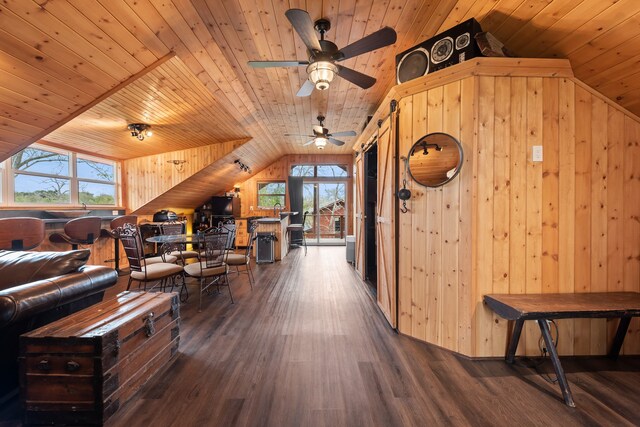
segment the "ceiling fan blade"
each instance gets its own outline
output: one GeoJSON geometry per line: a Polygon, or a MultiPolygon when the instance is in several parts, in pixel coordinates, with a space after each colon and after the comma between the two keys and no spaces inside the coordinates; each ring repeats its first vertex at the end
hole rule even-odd
{"type": "Polygon", "coordinates": [[[308,141],[304,144],[303,145],[303,146],[307,146],[313,144],[315,141],[315,139],[313,139],[308,141]]]}
{"type": "Polygon", "coordinates": [[[349,68],[337,65],[338,69],[338,76],[339,76],[351,82],[364,89],[367,89],[374,85],[377,79],[364,74],[349,68]]]}
{"type": "Polygon", "coordinates": [[[310,63],[307,61],[248,61],[248,65],[254,68],[282,67],[300,66],[304,65],[308,65],[310,63]]]}
{"type": "Polygon", "coordinates": [[[339,50],[333,57],[336,60],[340,61],[354,57],[392,44],[396,42],[397,36],[396,31],[389,27],[385,27],[339,50]]]}
{"type": "Polygon", "coordinates": [[[313,91],[315,87],[313,83],[307,79],[303,85],[299,90],[296,95],[298,97],[303,97],[310,96],[313,91]]]}
{"type": "Polygon", "coordinates": [[[315,31],[313,22],[306,11],[299,9],[289,9],[284,13],[304,43],[310,51],[322,51],[322,48],[317,38],[315,31]]]}
{"type": "Polygon", "coordinates": [[[356,132],[354,131],[345,131],[341,132],[338,132],[327,135],[330,137],[335,137],[356,136],[356,132]]]}
{"type": "Polygon", "coordinates": [[[288,134],[283,134],[283,136],[291,137],[307,137],[314,138],[315,136],[315,135],[297,134],[290,134],[286,133],[288,134]]]}
{"type": "Polygon", "coordinates": [[[334,138],[330,137],[329,136],[328,140],[335,145],[340,146],[344,145],[345,143],[344,141],[338,140],[334,138]]]}

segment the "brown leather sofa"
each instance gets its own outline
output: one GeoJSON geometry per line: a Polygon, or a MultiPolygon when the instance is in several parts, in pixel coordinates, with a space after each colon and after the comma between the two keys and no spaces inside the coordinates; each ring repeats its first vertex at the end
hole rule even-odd
{"type": "Polygon", "coordinates": [[[101,301],[106,289],[116,284],[118,276],[115,270],[103,266],[85,265],[91,252],[87,249],[67,252],[52,252],[0,251],[0,343],[0,378],[0,402],[18,386],[18,368],[17,361],[20,335],[66,316],[101,301]]]}

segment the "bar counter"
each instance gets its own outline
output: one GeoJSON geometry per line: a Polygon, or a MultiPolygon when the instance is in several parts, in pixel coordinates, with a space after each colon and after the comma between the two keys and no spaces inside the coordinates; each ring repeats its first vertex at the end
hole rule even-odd
{"type": "MultiPolygon", "coordinates": [[[[274,233],[277,239],[274,243],[274,258],[276,262],[280,260],[288,253],[288,243],[286,230],[289,223],[289,215],[285,215],[281,218],[261,218],[257,220],[258,225],[257,232],[270,232],[274,233]]],[[[254,245],[254,256],[256,255],[257,245],[254,245]]]]}

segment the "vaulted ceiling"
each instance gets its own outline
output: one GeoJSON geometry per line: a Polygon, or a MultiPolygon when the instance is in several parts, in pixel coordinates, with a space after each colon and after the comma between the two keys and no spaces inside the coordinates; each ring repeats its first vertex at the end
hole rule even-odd
{"type": "MultiPolygon", "coordinates": [[[[249,148],[258,154],[251,165],[256,172],[283,154],[315,152],[314,146],[302,147],[304,138],[284,137],[285,133],[308,134],[319,112],[327,115],[325,125],[330,131],[359,130],[395,81],[395,54],[473,16],[518,56],[570,58],[577,77],[638,115],[640,108],[640,0],[630,0],[218,0],[4,0],[0,6],[0,159],[39,139],[101,152],[116,158],[136,157],[163,150],[168,151],[187,146],[250,137],[249,148]],[[342,47],[387,25],[398,32],[397,44],[345,61],[344,65],[375,77],[379,80],[370,90],[363,90],[339,78],[325,92],[315,91],[309,98],[297,98],[295,94],[306,78],[305,68],[252,69],[246,65],[248,60],[287,59],[307,59],[306,49],[283,14],[290,8],[306,9],[314,20],[324,16],[333,24],[326,38],[342,47]],[[151,148],[127,139],[126,123],[145,121],[154,124],[159,145],[151,148]],[[149,101],[165,100],[168,104],[157,103],[149,116],[149,101]],[[190,97],[182,98],[176,95],[187,91],[190,97]],[[163,59],[174,51],[176,59],[163,59]]],[[[350,153],[351,139],[342,147],[327,147],[327,153],[350,153]]]]}
{"type": "Polygon", "coordinates": [[[234,140],[240,140],[248,137],[240,124],[228,113],[224,107],[187,68],[177,57],[170,57],[160,64],[52,132],[45,137],[47,142],[110,158],[125,159],[199,147],[234,140]],[[154,135],[141,140],[132,137],[127,126],[131,123],[154,123],[150,129],[154,135]]]}

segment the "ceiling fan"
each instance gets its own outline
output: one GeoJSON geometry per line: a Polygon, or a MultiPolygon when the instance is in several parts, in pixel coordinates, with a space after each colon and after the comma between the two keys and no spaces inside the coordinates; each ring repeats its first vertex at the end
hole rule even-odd
{"type": "Polygon", "coordinates": [[[333,133],[329,133],[328,129],[324,127],[323,123],[326,118],[320,114],[317,118],[320,124],[313,126],[313,135],[287,134],[283,136],[301,136],[313,138],[302,145],[307,146],[314,143],[318,149],[324,149],[328,141],[335,145],[340,146],[344,145],[346,143],[333,137],[339,137],[356,136],[356,131],[346,131],[333,133]]]}
{"type": "Polygon", "coordinates": [[[325,19],[319,19],[314,23],[306,11],[299,9],[290,9],[284,13],[308,49],[309,57],[308,61],[291,60],[287,61],[248,61],[249,66],[256,68],[295,66],[307,66],[308,78],[298,92],[297,96],[302,97],[311,95],[314,87],[319,90],[326,90],[336,74],[364,89],[371,88],[377,79],[336,63],[374,50],[395,43],[397,36],[395,31],[389,27],[385,27],[339,50],[334,43],[324,39],[324,35],[330,28],[330,22],[325,19]],[[320,33],[320,40],[315,36],[314,29],[320,33]]]}

